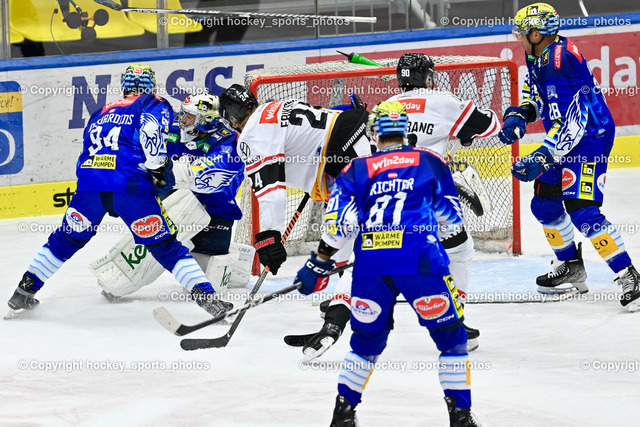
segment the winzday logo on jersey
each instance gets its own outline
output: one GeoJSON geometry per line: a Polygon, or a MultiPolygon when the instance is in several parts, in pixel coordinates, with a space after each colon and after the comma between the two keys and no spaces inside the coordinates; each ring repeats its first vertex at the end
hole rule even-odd
{"type": "Polygon", "coordinates": [[[391,169],[405,168],[419,165],[419,158],[420,154],[416,152],[406,152],[402,153],[391,153],[366,159],[369,178],[371,178],[381,173],[391,169]]]}
{"type": "Polygon", "coordinates": [[[405,106],[406,113],[410,114],[413,113],[424,113],[425,109],[426,99],[415,99],[409,98],[411,99],[407,99],[397,100],[405,106]]]}
{"type": "Polygon", "coordinates": [[[151,215],[135,221],[131,224],[131,230],[137,235],[144,238],[151,237],[157,234],[163,227],[163,223],[162,218],[158,215],[151,215]]]}
{"type": "Polygon", "coordinates": [[[283,101],[277,101],[271,103],[266,106],[261,115],[259,123],[263,124],[264,123],[278,123],[277,114],[279,110],[283,103],[283,101]]]}

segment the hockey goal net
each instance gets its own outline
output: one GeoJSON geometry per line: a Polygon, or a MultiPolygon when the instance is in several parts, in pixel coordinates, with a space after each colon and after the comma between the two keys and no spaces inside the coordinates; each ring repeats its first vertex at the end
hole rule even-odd
{"type": "MultiPolygon", "coordinates": [[[[400,92],[395,74],[398,59],[377,60],[383,67],[375,67],[339,61],[254,70],[245,75],[245,84],[256,96],[260,103],[274,100],[299,99],[313,105],[331,107],[349,102],[349,93],[357,93],[371,109],[375,104],[400,92]]],[[[477,249],[486,251],[520,253],[519,193],[518,181],[510,175],[511,159],[518,157],[518,145],[505,146],[495,137],[476,139],[469,148],[461,148],[456,138],[449,141],[449,151],[455,151],[450,166],[453,170],[462,170],[470,165],[476,169],[490,199],[491,209],[477,217],[468,206],[463,206],[467,225],[475,239],[477,249]]],[[[506,108],[518,102],[516,65],[512,61],[490,57],[466,56],[434,56],[436,87],[450,91],[462,99],[469,99],[482,108],[491,108],[501,118],[506,108]]],[[[321,235],[323,203],[314,202],[307,205],[291,234],[286,246],[289,255],[305,252],[315,248],[321,235]]],[[[260,230],[260,211],[247,179],[244,181],[240,205],[244,215],[237,228],[235,241],[252,245],[254,234],[260,230]]],[[[287,223],[293,215],[303,194],[300,190],[289,188],[288,193],[287,223]]]]}

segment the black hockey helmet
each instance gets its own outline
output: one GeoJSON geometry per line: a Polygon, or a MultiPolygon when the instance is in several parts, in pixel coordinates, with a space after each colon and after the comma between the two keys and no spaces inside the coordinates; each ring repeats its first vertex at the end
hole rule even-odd
{"type": "Polygon", "coordinates": [[[424,88],[426,79],[428,77],[433,77],[435,69],[433,60],[427,55],[416,53],[405,53],[399,59],[396,72],[398,81],[398,86],[402,88],[409,88],[413,87],[424,88]]]}
{"type": "Polygon", "coordinates": [[[246,113],[257,106],[258,102],[252,92],[241,85],[237,84],[233,84],[219,96],[219,112],[221,117],[233,125],[240,123],[244,120],[246,113]]]}

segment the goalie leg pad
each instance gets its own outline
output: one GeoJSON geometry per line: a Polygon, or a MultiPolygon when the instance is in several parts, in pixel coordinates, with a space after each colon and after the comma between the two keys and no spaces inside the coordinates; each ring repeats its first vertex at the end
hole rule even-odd
{"type": "Polygon", "coordinates": [[[228,283],[228,287],[233,288],[245,287],[251,278],[251,272],[255,254],[255,248],[252,246],[234,243],[232,243],[229,248],[230,254],[234,254],[235,260],[228,283]]]}
{"type": "Polygon", "coordinates": [[[226,296],[229,282],[236,260],[235,254],[230,254],[223,255],[215,255],[210,257],[205,273],[212,285],[214,289],[220,296],[226,296]]]}
{"type": "Polygon", "coordinates": [[[472,260],[474,255],[474,249],[473,240],[469,232],[466,240],[459,245],[451,248],[447,248],[446,252],[450,260],[449,270],[459,292],[459,301],[464,304],[468,290],[470,281],[472,260]]]}
{"type": "MultiPolygon", "coordinates": [[[[163,273],[164,269],[149,253],[146,247],[135,243],[132,235],[127,235],[120,240],[107,254],[92,262],[88,267],[98,279],[98,284],[107,292],[116,296],[128,295],[153,282],[163,273]]],[[[179,228],[179,240],[189,248],[193,247],[189,240],[209,224],[209,216],[190,190],[179,190],[170,195],[162,202],[169,216],[179,228]]],[[[163,251],[158,251],[160,257],[163,251]]]]}

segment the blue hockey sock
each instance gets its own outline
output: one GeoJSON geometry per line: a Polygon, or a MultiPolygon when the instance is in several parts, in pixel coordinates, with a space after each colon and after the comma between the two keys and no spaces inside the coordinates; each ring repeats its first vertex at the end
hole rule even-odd
{"type": "Polygon", "coordinates": [[[340,372],[338,384],[338,393],[348,399],[353,408],[360,403],[363,391],[374,368],[375,363],[353,352],[349,352],[345,358],[340,372]]]}
{"type": "Polygon", "coordinates": [[[47,244],[45,244],[36,255],[27,269],[28,274],[33,277],[35,283],[32,289],[37,290],[41,289],[45,281],[50,277],[63,265],[64,261],[55,256],[51,251],[47,244]]]}
{"type": "Polygon", "coordinates": [[[464,346],[457,346],[452,349],[441,353],[439,360],[439,379],[445,395],[455,398],[458,408],[471,408],[471,402],[470,379],[469,360],[465,342],[464,346]]]}
{"type": "Polygon", "coordinates": [[[616,274],[633,263],[625,249],[624,243],[616,227],[608,221],[597,206],[590,206],[570,213],[573,223],[582,233],[585,237],[589,238],[594,247],[603,259],[616,274]]]}

